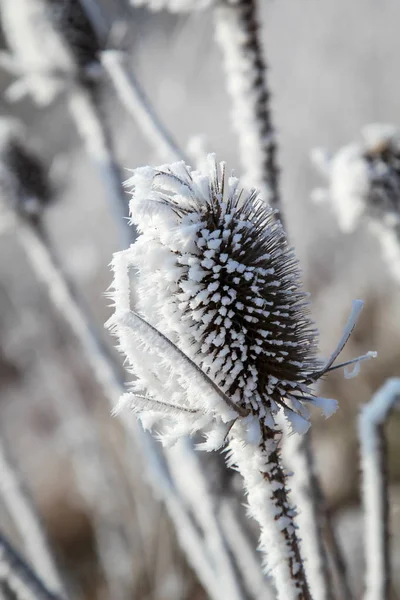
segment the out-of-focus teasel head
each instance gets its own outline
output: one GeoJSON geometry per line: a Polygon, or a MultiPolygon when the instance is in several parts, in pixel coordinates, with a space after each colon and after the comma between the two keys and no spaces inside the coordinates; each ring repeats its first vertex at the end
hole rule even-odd
{"type": "Polygon", "coordinates": [[[67,81],[76,80],[89,84],[95,72],[100,69],[99,56],[101,49],[98,37],[80,0],[1,0],[0,5],[1,26],[10,54],[2,57],[3,66],[14,73],[19,78],[8,90],[8,97],[13,100],[18,99],[30,92],[37,103],[44,104],[51,102],[67,81]]]}
{"type": "Polygon", "coordinates": [[[362,130],[360,141],[345,146],[339,149],[335,155],[331,156],[325,151],[318,149],[313,152],[313,159],[322,174],[327,178],[328,188],[324,190],[317,190],[315,196],[329,201],[342,231],[350,233],[356,229],[364,216],[399,229],[400,219],[400,132],[395,126],[383,124],[370,124],[362,130]]]}
{"type": "Polygon", "coordinates": [[[23,125],[15,119],[0,117],[0,202],[1,214],[6,215],[9,211],[16,212],[21,216],[33,220],[40,216],[42,210],[51,201],[51,189],[45,168],[41,161],[28,146],[23,125]]]}
{"type": "Polygon", "coordinates": [[[130,0],[131,4],[136,7],[146,6],[149,10],[154,11],[167,10],[171,12],[190,12],[208,8],[217,4],[218,0],[130,0]]]}
{"type": "Polygon", "coordinates": [[[225,163],[217,164],[211,155],[207,172],[194,171],[182,162],[155,168],[146,167],[137,169],[127,184],[132,194],[130,209],[132,221],[137,227],[139,236],[129,249],[115,254],[113,261],[114,276],[112,297],[116,312],[109,322],[119,339],[120,347],[137,379],[119,404],[140,413],[146,424],[162,419],[173,420],[172,436],[210,427],[212,431],[211,440],[223,441],[229,424],[239,417],[274,428],[276,414],[282,410],[296,432],[304,432],[309,426],[309,412],[307,406],[316,405],[328,416],[336,410],[336,401],[316,397],[312,390],[313,383],[329,370],[348,338],[361,306],[356,305],[344,335],[337,349],[325,364],[317,358],[317,332],[311,318],[309,298],[302,287],[298,262],[274,210],[261,200],[256,190],[244,190],[235,176],[227,177],[225,163]],[[129,281],[129,270],[134,270],[133,291],[129,281]]]}

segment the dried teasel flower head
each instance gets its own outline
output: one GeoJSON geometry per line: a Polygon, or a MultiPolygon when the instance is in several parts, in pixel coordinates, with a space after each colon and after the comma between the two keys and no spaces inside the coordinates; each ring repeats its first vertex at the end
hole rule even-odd
{"type": "MultiPolygon", "coordinates": [[[[314,397],[310,385],[329,369],[343,346],[345,340],[324,367],[317,357],[317,334],[309,312],[309,298],[302,288],[298,262],[274,211],[259,198],[257,191],[241,189],[238,178],[227,176],[224,163],[217,164],[210,155],[208,172],[193,171],[182,162],[154,169],[149,167],[137,169],[127,184],[132,193],[130,208],[133,221],[140,235],[129,249],[115,254],[113,262],[114,278],[112,296],[116,311],[108,324],[113,327],[132,370],[138,378],[121,403],[155,420],[162,416],[180,422],[179,433],[230,422],[239,416],[274,427],[275,415],[282,409],[296,431],[305,431],[309,425],[308,403],[320,406],[328,417],[336,408],[336,401],[314,397]],[[128,278],[129,267],[134,268],[134,286],[131,294],[128,278]]],[[[214,429],[212,440],[220,439],[214,429]]]]}
{"type": "Polygon", "coordinates": [[[400,226],[400,134],[395,126],[382,124],[372,124],[363,128],[360,141],[343,146],[332,158],[320,150],[314,151],[314,161],[328,179],[329,187],[323,194],[331,203],[341,229],[346,232],[354,231],[363,215],[383,221],[390,225],[400,226]]]}
{"type": "Polygon", "coordinates": [[[201,10],[207,8],[216,4],[218,0],[131,0],[131,4],[134,6],[145,6],[150,10],[155,11],[164,10],[168,10],[171,12],[191,12],[195,10],[201,10]]]}
{"type": "Polygon", "coordinates": [[[0,5],[1,26],[11,55],[3,65],[21,78],[10,88],[9,95],[11,99],[16,99],[25,93],[30,92],[38,103],[45,104],[51,101],[67,80],[76,79],[87,82],[87,76],[99,62],[100,43],[80,0],[1,0],[0,5]]]}
{"type": "Polygon", "coordinates": [[[51,191],[47,175],[44,166],[41,161],[28,146],[23,125],[17,120],[10,118],[0,117],[0,192],[3,209],[10,209],[30,218],[40,215],[41,209],[51,200],[51,191]]]}

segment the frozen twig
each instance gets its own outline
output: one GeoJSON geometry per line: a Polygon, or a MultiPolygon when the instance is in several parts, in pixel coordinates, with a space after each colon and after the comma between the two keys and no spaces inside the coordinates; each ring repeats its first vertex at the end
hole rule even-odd
{"type": "Polygon", "coordinates": [[[273,207],[280,209],[279,178],[279,170],[276,160],[276,144],[275,133],[271,118],[270,105],[270,96],[266,76],[266,68],[259,31],[259,24],[256,0],[222,0],[215,8],[215,34],[222,51],[225,68],[227,87],[232,99],[232,113],[233,125],[239,139],[240,155],[247,185],[259,189],[261,193],[261,197],[273,207]]]}
{"type": "Polygon", "coordinates": [[[143,89],[131,70],[128,70],[124,53],[114,50],[109,50],[102,53],[102,63],[108,75],[114,86],[116,93],[128,112],[133,118],[140,129],[151,145],[156,151],[161,160],[175,160],[186,159],[181,150],[173,138],[159,118],[143,89]]]}
{"type": "MultiPolygon", "coordinates": [[[[64,592],[62,583],[60,578],[39,517],[26,493],[15,469],[11,465],[0,440],[0,497],[19,532],[29,558],[37,572],[51,591],[58,595],[62,596],[64,592]]],[[[1,582],[2,562],[0,558],[0,580],[1,582]]],[[[4,550],[0,541],[0,557],[4,550]]]]}
{"type": "Polygon", "coordinates": [[[11,545],[0,531],[0,597],[5,600],[61,600],[61,596],[50,591],[43,581],[38,576],[11,545]]]}
{"type": "Polygon", "coordinates": [[[237,423],[233,428],[229,448],[229,463],[237,469],[244,479],[249,505],[249,513],[261,525],[260,546],[263,552],[267,569],[273,577],[276,587],[278,600],[311,600],[311,596],[306,578],[294,522],[295,510],[291,507],[286,486],[286,478],[280,460],[277,437],[279,433],[266,427],[262,428],[262,438],[260,443],[248,443],[245,432],[237,423]]]}
{"type": "Polygon", "coordinates": [[[310,587],[312,597],[321,600],[334,600],[332,578],[329,568],[327,552],[324,544],[322,527],[318,504],[319,499],[315,492],[318,482],[311,480],[315,474],[315,467],[310,446],[310,431],[301,437],[284,435],[282,454],[285,465],[291,474],[290,485],[290,497],[294,505],[299,508],[295,519],[299,529],[300,544],[303,554],[307,559],[305,563],[305,568],[310,587]]]}
{"type": "Polygon", "coordinates": [[[361,457],[362,485],[362,496],[365,514],[365,526],[366,582],[365,600],[388,600],[390,595],[391,581],[390,554],[389,506],[388,491],[386,444],[384,428],[389,417],[396,404],[400,402],[400,378],[392,378],[387,381],[375,394],[369,403],[363,407],[359,418],[359,430],[361,457]]]}

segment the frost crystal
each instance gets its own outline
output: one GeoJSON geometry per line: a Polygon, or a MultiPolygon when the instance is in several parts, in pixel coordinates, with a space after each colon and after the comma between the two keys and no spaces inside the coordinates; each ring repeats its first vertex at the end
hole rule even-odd
{"type": "MultiPolygon", "coordinates": [[[[174,422],[177,406],[183,407],[180,424],[186,420],[189,429],[231,422],[239,415],[253,417],[273,428],[275,414],[282,409],[296,431],[303,431],[309,427],[306,403],[314,403],[329,414],[335,409],[333,401],[314,398],[309,385],[324,372],[317,358],[317,333],[309,314],[309,300],[301,286],[298,262],[274,211],[259,198],[256,191],[242,189],[236,176],[227,177],[224,163],[216,164],[214,157],[209,156],[209,172],[193,171],[182,162],[153,169],[149,167],[137,169],[127,184],[132,193],[130,212],[140,235],[129,249],[116,254],[113,261],[115,314],[110,321],[138,380],[133,385],[133,392],[142,397],[136,411],[150,410],[165,417],[169,404],[171,417],[174,422]],[[197,368],[207,380],[200,389],[193,379],[197,368]],[[134,267],[132,294],[128,279],[129,267],[134,267]],[[180,351],[173,356],[173,345],[180,351]],[[165,404],[161,411],[158,402],[165,404]]],[[[124,400],[132,407],[135,403],[133,398],[124,400]]]]}

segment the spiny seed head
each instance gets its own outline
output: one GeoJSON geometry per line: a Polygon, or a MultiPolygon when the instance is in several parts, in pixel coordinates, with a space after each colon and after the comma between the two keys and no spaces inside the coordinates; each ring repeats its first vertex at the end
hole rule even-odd
{"type": "MultiPolygon", "coordinates": [[[[226,176],[224,162],[217,165],[212,155],[208,173],[192,170],[182,162],[154,169],[149,167],[138,169],[127,183],[132,192],[130,207],[132,218],[140,234],[136,241],[124,255],[136,270],[133,289],[135,311],[171,341],[203,371],[226,395],[235,406],[273,426],[275,413],[282,407],[289,418],[308,420],[308,412],[302,402],[314,402],[309,386],[321,369],[317,356],[317,333],[309,313],[309,300],[301,285],[299,267],[292,248],[288,244],[285,233],[273,210],[261,200],[255,190],[247,191],[241,188],[237,178],[226,176]]],[[[116,312],[126,301],[114,283],[116,312]]]]}
{"type": "Polygon", "coordinates": [[[39,213],[43,206],[49,202],[51,197],[51,191],[43,164],[37,156],[28,148],[23,127],[18,121],[10,118],[0,118],[0,192],[3,201],[11,204],[12,209],[31,217],[39,213]]]}

